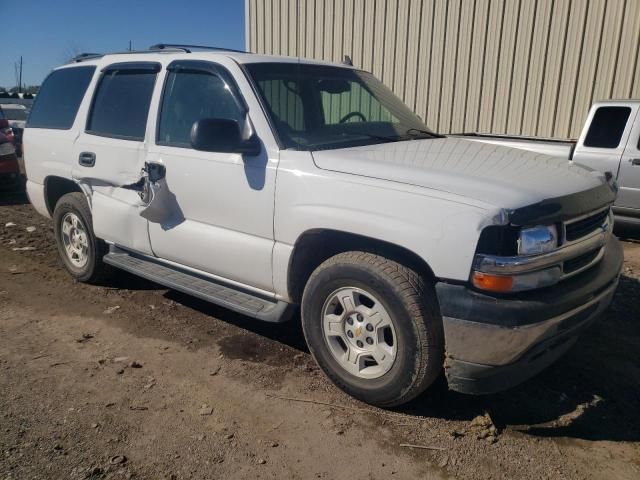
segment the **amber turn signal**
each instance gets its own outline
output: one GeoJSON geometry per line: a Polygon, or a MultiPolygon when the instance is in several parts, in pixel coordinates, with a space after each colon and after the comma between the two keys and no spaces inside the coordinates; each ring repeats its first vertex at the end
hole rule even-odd
{"type": "Polygon", "coordinates": [[[475,287],[483,290],[501,293],[511,292],[513,287],[513,277],[488,274],[480,272],[473,272],[472,277],[472,282],[475,287]]]}

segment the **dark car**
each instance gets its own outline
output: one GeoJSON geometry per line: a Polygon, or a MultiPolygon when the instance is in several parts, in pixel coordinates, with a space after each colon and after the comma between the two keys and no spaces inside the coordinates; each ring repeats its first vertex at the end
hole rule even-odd
{"type": "Polygon", "coordinates": [[[0,133],[15,146],[16,140],[15,135],[7,117],[6,116],[1,106],[0,108],[0,133]]]}
{"type": "MultiPolygon", "coordinates": [[[[5,190],[13,190],[19,187],[21,180],[20,171],[17,157],[15,152],[15,148],[11,139],[3,133],[1,126],[0,129],[0,189],[5,190]]],[[[0,125],[7,120],[0,120],[0,125]]]]}
{"type": "Polygon", "coordinates": [[[22,136],[28,116],[29,110],[25,105],[19,104],[0,104],[0,114],[3,118],[7,120],[14,136],[14,144],[16,148],[16,153],[19,157],[22,156],[22,136]]]}

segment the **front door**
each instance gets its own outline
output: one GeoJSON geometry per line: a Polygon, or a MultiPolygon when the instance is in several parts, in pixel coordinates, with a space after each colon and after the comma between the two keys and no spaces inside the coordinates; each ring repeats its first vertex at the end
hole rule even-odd
{"type": "Polygon", "coordinates": [[[618,178],[618,182],[620,187],[616,204],[621,207],[636,209],[638,214],[640,214],[640,114],[636,114],[635,122],[621,161],[618,178]]]}
{"type": "Polygon", "coordinates": [[[249,131],[253,127],[248,115],[248,108],[232,76],[223,65],[200,61],[184,60],[172,62],[167,68],[161,100],[158,108],[155,143],[149,146],[147,161],[165,165],[166,175],[161,188],[156,193],[156,207],[149,217],[149,234],[154,254],[159,258],[217,276],[226,280],[269,292],[273,291],[271,259],[274,242],[273,230],[274,193],[277,158],[269,158],[266,148],[262,147],[259,155],[252,156],[230,153],[197,151],[191,147],[190,134],[194,122],[207,118],[233,119],[249,131]]]}

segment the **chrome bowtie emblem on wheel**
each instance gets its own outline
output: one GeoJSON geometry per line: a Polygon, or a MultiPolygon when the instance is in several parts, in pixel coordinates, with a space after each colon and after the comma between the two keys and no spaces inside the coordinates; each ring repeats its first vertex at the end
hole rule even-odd
{"type": "Polygon", "coordinates": [[[323,329],[325,339],[334,358],[343,369],[360,378],[378,378],[388,372],[393,365],[397,354],[397,341],[394,327],[389,314],[377,297],[366,291],[358,288],[346,287],[333,292],[328,298],[323,307],[323,329]]]}

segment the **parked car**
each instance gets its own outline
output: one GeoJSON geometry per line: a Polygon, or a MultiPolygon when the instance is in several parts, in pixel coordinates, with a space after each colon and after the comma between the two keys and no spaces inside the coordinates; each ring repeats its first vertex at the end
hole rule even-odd
{"type": "Polygon", "coordinates": [[[15,148],[15,144],[16,140],[13,130],[10,125],[9,121],[0,107],[0,132],[4,137],[4,139],[9,141],[15,148]]]}
{"type": "Polygon", "coordinates": [[[617,182],[620,191],[612,208],[618,223],[640,226],[640,100],[608,100],[594,103],[588,115],[580,136],[577,142],[567,142],[544,139],[510,137],[493,135],[471,135],[466,137],[472,140],[497,145],[512,147],[534,152],[559,156],[570,160],[578,164],[604,172],[609,172],[617,182]]]}
{"type": "Polygon", "coordinates": [[[22,156],[22,138],[29,112],[26,106],[19,104],[0,104],[0,110],[2,110],[4,116],[8,121],[10,126],[14,132],[15,138],[16,152],[18,156],[22,156]]]}
{"type": "Polygon", "coordinates": [[[13,143],[0,129],[0,190],[13,190],[19,186],[20,182],[20,173],[18,161],[13,143]]]}
{"type": "Polygon", "coordinates": [[[400,405],[418,396],[444,371],[451,389],[474,394],[495,392],[516,385],[551,364],[574,344],[579,333],[608,307],[616,288],[623,259],[621,245],[612,234],[615,182],[606,176],[558,158],[435,134],[373,75],[349,66],[220,50],[199,52],[190,47],[170,46],[145,53],[87,55],[54,70],[42,84],[24,132],[28,195],[37,212],[52,218],[59,253],[69,273],[80,282],[102,281],[109,265],[267,322],[283,322],[299,308],[305,339],[315,360],[336,385],[361,400],[380,406],[400,405]]]}

